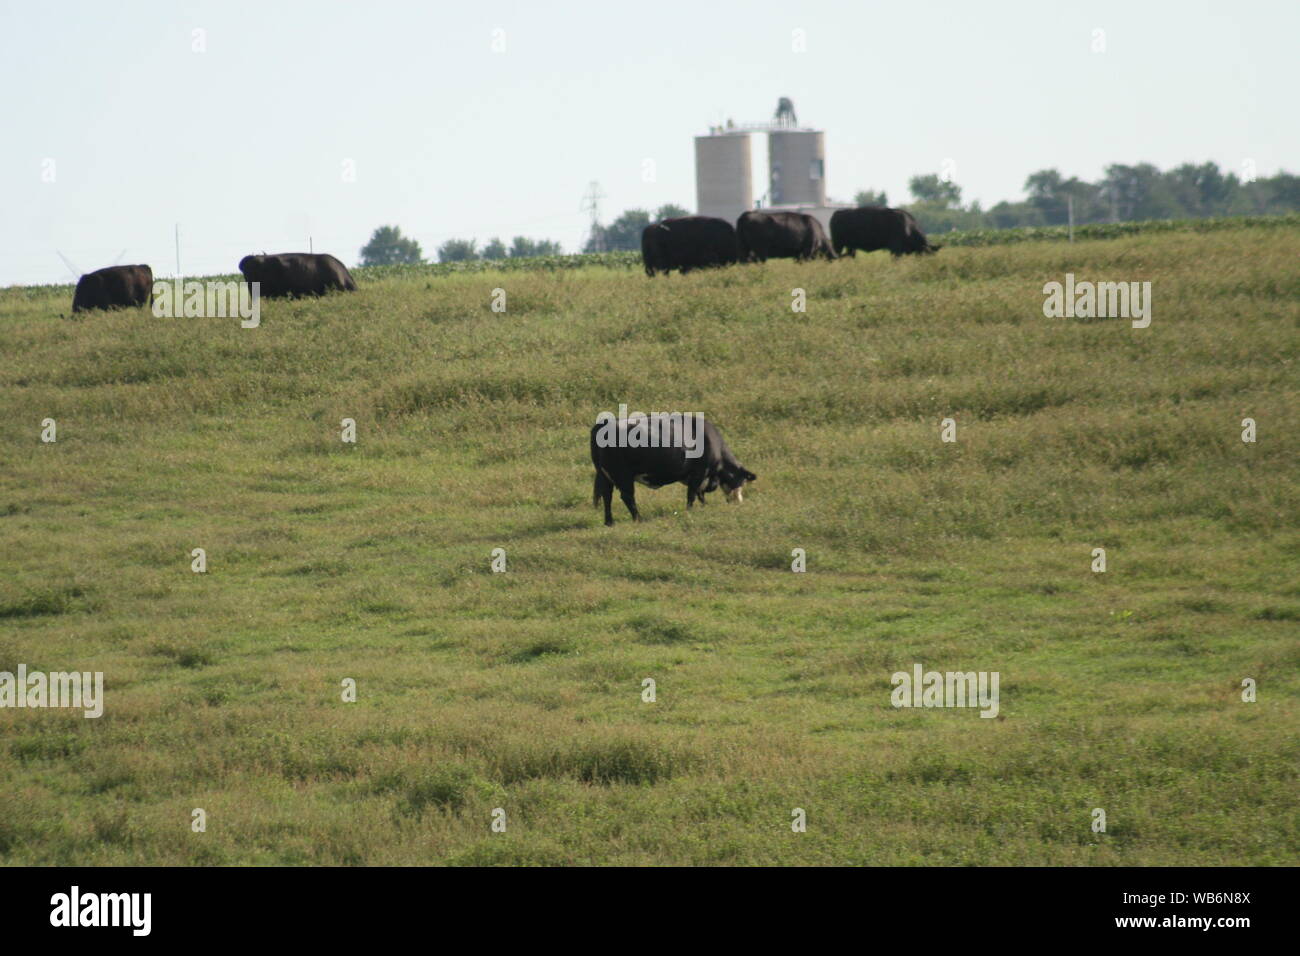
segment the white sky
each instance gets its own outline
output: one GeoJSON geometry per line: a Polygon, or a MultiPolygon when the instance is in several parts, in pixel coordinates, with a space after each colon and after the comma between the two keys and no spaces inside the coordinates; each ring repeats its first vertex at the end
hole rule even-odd
{"type": "Polygon", "coordinates": [[[1047,167],[1094,180],[1108,163],[1215,161],[1235,172],[1252,160],[1260,176],[1300,169],[1300,1],[1226,2],[1024,0],[949,3],[662,0],[630,2],[242,2],[20,2],[0,0],[0,284],[72,281],[58,251],[84,272],[116,261],[149,263],[160,275],[175,272],[174,226],[180,223],[184,273],[233,272],[242,254],[265,251],[329,250],[351,266],[375,226],[394,223],[421,242],[428,258],[447,237],[553,238],[575,252],[588,230],[580,202],[590,180],[600,181],[606,222],[623,209],[673,203],[695,209],[692,137],[730,116],[739,123],[768,120],[780,95],[793,98],[801,123],[826,130],[828,195],[846,201],[862,188],[884,188],[893,203],[907,201],[907,179],[952,161],[966,200],[1019,199],[1026,174],[1047,167]],[[1091,52],[1095,29],[1105,30],[1105,53],[1091,52]],[[792,51],[794,30],[805,31],[807,52],[792,51]],[[193,52],[195,29],[205,30],[206,52],[193,52]],[[642,181],[645,159],[655,162],[656,181],[642,181]],[[504,31],[505,52],[493,52],[494,29],[504,31]],[[341,175],[350,159],[356,181],[341,175]]]}

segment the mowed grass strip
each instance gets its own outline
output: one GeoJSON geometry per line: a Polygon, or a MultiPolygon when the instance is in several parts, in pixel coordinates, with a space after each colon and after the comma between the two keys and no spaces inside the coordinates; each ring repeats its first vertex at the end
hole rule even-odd
{"type": "Polygon", "coordinates": [[[106,713],[0,709],[0,860],[12,864],[1296,864],[1300,621],[1297,373],[1300,229],[1278,229],[947,249],[931,258],[753,266],[651,280],[622,268],[364,279],[357,294],[264,304],[260,329],[221,319],[154,319],[146,310],[69,316],[68,290],[0,290],[0,669],[104,671],[106,713]],[[592,503],[587,431],[597,412],[632,408],[702,412],[721,426],[738,458],[760,476],[741,507],[715,500],[687,514],[683,486],[638,492],[646,522],[605,529],[592,503]],[[1000,672],[1000,713],[890,707],[890,674],[919,662],[927,669],[1000,672]],[[1152,282],[1153,321],[1045,319],[1042,286],[1071,272],[1080,280],[1152,282]],[[356,419],[357,445],[340,442],[341,419],[356,419]],[[941,419],[957,421],[957,443],[940,442],[941,419]],[[1095,547],[1107,549],[1107,573],[1089,571],[1095,547]],[[1258,702],[1241,702],[1242,679],[1258,681],[1258,702]],[[1241,442],[1241,419],[1257,421],[1258,442],[1241,442]],[[207,574],[190,572],[195,547],[207,550],[207,574]],[[207,811],[207,833],[190,832],[192,809],[207,811]],[[808,313],[791,312],[793,289],[807,290],[808,313]],[[57,420],[58,442],[39,441],[44,419],[57,420]],[[507,313],[491,312],[492,289],[506,289],[507,313]],[[807,573],[790,572],[793,548],[807,552],[807,573]],[[507,551],[507,573],[488,570],[496,547],[507,551]],[[793,808],[807,811],[807,833],[791,832],[793,808]],[[1106,810],[1107,832],[1091,832],[1093,808],[1106,810]],[[343,679],[357,681],[357,703],[341,701],[343,679]],[[507,811],[506,833],[489,829],[496,807],[507,811]],[[656,702],[642,702],[643,679],[656,681],[656,702]]]}

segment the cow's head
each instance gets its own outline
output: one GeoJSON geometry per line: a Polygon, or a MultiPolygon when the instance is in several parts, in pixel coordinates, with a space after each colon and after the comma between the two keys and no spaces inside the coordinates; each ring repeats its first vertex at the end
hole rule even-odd
{"type": "Polygon", "coordinates": [[[909,228],[903,240],[903,248],[905,252],[916,254],[928,254],[934,251],[934,247],[930,245],[926,236],[917,228],[909,228]]]}
{"type": "Polygon", "coordinates": [[[719,475],[719,481],[728,501],[739,503],[743,502],[743,487],[746,483],[756,480],[757,475],[738,465],[734,467],[724,466],[719,475]]]}

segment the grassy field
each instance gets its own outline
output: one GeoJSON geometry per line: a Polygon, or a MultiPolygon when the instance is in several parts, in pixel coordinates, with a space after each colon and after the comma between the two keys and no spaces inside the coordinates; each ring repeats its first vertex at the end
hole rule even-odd
{"type": "Polygon", "coordinates": [[[0,709],[0,860],[12,864],[1295,864],[1300,861],[1300,550],[1297,454],[1300,450],[1300,227],[946,249],[932,258],[754,266],[652,280],[620,268],[366,279],[357,294],[265,304],[258,330],[229,319],[154,319],[146,310],[68,317],[69,289],[0,291],[0,670],[103,670],[106,713],[0,709]],[[640,410],[702,411],[721,426],[738,458],[760,476],[741,506],[712,502],[687,514],[683,486],[638,493],[645,521],[605,528],[591,501],[588,425],[623,401],[640,410]],[[1044,319],[1042,285],[1067,273],[1091,280],[1150,280],[1154,321],[1044,319]],[[999,718],[968,709],[894,709],[889,676],[913,667],[1001,673],[999,718]],[[356,419],[357,444],[340,441],[340,419],[356,419]],[[793,288],[807,289],[807,314],[790,311],[793,288]],[[507,573],[490,573],[492,549],[506,549],[507,573]],[[1258,702],[1241,702],[1242,679],[1258,681],[1258,702]],[[43,419],[57,420],[57,443],[40,442],[43,419]],[[790,572],[793,548],[806,549],[807,572],[790,572]],[[807,811],[807,833],[791,832],[792,809],[807,811]],[[202,547],[209,570],[192,573],[190,550],[202,547]],[[505,315],[489,309],[495,287],[509,296],[505,315]],[[939,441],[945,417],[957,421],[957,442],[939,441]],[[1107,549],[1107,572],[1090,571],[1095,547],[1107,549]],[[207,832],[191,832],[192,809],[206,810],[207,832]],[[1240,440],[1245,417],[1257,421],[1258,442],[1240,440]],[[656,680],[657,701],[642,702],[642,679],[656,680]],[[1106,810],[1106,833],[1092,832],[1093,808],[1106,810]],[[506,810],[506,832],[491,831],[493,808],[506,810]],[[356,680],[356,703],[341,700],[343,679],[356,680]]]}

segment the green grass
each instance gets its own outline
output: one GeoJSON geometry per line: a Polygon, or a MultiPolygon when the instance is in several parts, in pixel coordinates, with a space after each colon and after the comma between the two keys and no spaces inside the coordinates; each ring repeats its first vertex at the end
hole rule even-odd
{"type": "Polygon", "coordinates": [[[946,249],[933,258],[751,266],[652,280],[623,268],[359,277],[357,294],[265,304],[259,330],[221,319],[155,319],[144,310],[69,316],[68,289],[0,291],[0,670],[103,670],[108,694],[102,719],[59,710],[0,710],[0,860],[12,864],[1295,864],[1300,858],[1297,794],[1300,588],[1297,479],[1300,229],[1292,226],[946,249]],[[740,507],[714,501],[687,514],[682,486],[638,493],[645,521],[604,528],[591,500],[588,425],[621,401],[644,410],[704,411],[759,478],[740,507]],[[890,707],[890,675],[917,662],[929,669],[1000,671],[1001,715],[890,707]],[[1042,285],[1069,272],[1083,279],[1152,281],[1153,322],[1044,319],[1042,285]],[[358,444],[338,441],[343,417],[357,420],[358,444]],[[808,314],[790,312],[792,288],[808,290],[808,314]],[[1090,573],[1092,548],[1107,548],[1108,572],[1090,573]],[[42,419],[57,419],[58,443],[40,443],[42,419]],[[958,442],[939,442],[943,417],[958,421],[958,442]],[[1259,681],[1258,703],[1239,700],[1244,677],[1259,681]],[[791,549],[807,550],[808,572],[790,573],[791,549]],[[208,573],[189,571],[194,547],[207,549],[208,573]],[[507,550],[508,573],[489,573],[495,547],[507,550]],[[1244,417],[1258,421],[1258,443],[1239,440],[1244,417]],[[508,291],[508,313],[489,310],[495,287],[508,291]],[[790,832],[794,807],[808,811],[807,833],[790,832]],[[207,833],[190,832],[193,808],[207,811],[207,833]],[[343,679],[357,681],[358,702],[341,702],[343,679]],[[1107,811],[1107,833],[1090,831],[1095,807],[1107,811]],[[489,829],[495,807],[507,810],[507,832],[489,829]],[[657,681],[657,702],[641,702],[645,677],[657,681]]]}

